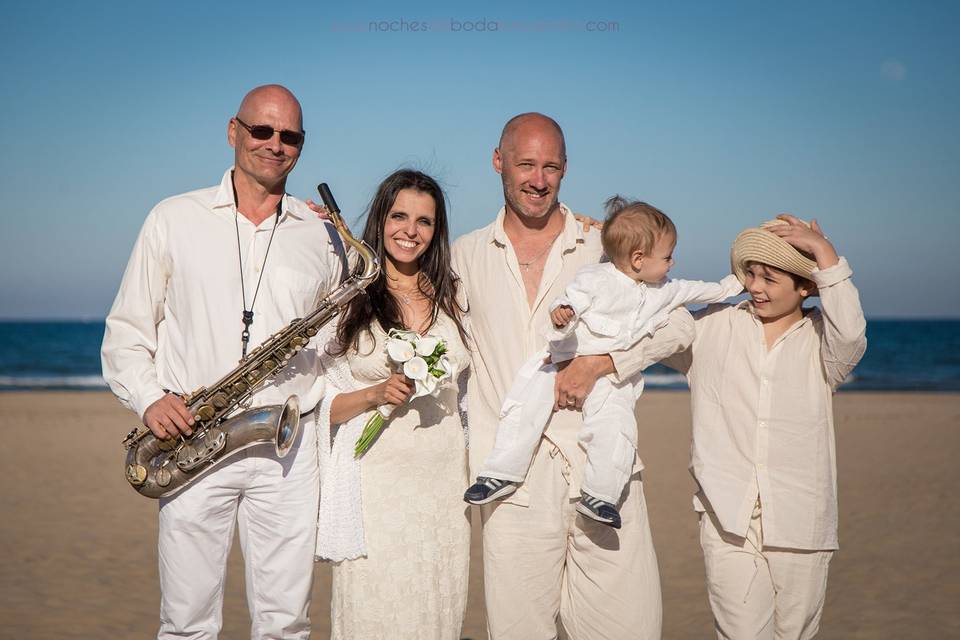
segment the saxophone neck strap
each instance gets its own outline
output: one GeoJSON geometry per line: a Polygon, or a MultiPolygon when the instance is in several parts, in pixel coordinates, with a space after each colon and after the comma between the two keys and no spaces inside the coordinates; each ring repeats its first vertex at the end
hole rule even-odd
{"type": "Polygon", "coordinates": [[[250,335],[250,328],[254,320],[253,308],[258,295],[260,286],[274,236],[281,217],[283,197],[278,200],[275,213],[275,221],[270,235],[249,309],[246,302],[243,263],[239,226],[239,205],[233,172],[231,172],[231,180],[235,209],[235,224],[237,241],[239,270],[243,308],[241,320],[243,324],[243,329],[241,333],[241,358],[246,358],[250,335]]]}

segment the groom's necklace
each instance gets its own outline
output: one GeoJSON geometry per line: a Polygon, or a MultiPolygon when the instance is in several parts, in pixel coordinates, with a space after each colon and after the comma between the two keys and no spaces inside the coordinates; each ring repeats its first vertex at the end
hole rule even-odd
{"type": "Polygon", "coordinates": [[[257,283],[249,309],[247,307],[245,293],[243,264],[239,228],[239,221],[238,198],[232,172],[231,174],[235,207],[235,220],[242,299],[243,308],[242,321],[244,327],[241,334],[242,352],[242,358],[246,358],[250,334],[249,329],[255,319],[253,309],[258,294],[263,274],[276,229],[279,223],[282,207],[282,197],[277,203],[274,226],[273,226],[258,277],[257,283]]]}
{"type": "Polygon", "coordinates": [[[542,251],[532,258],[525,262],[518,260],[518,264],[521,269],[525,271],[529,271],[531,267],[547,254],[552,247],[555,240],[555,238],[549,242],[542,251]]]}

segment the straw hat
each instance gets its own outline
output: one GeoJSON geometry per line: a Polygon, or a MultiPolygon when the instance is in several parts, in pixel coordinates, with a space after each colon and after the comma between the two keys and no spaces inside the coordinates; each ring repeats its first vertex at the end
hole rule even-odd
{"type": "Polygon", "coordinates": [[[757,262],[772,266],[812,281],[812,271],[817,267],[816,262],[768,229],[776,226],[790,224],[785,221],[776,219],[762,223],[760,227],[747,229],[741,232],[734,241],[731,251],[731,268],[741,283],[745,283],[747,262],[757,262]]]}

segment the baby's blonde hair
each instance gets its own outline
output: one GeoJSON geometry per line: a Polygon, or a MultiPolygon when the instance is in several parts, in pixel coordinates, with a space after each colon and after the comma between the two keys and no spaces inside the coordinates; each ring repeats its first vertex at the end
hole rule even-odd
{"type": "Polygon", "coordinates": [[[645,202],[626,199],[619,195],[615,195],[606,201],[605,206],[607,214],[601,235],[601,241],[605,253],[612,261],[620,261],[628,258],[633,251],[639,250],[648,255],[659,239],[665,235],[676,236],[676,227],[669,217],[657,208],[645,202]]]}

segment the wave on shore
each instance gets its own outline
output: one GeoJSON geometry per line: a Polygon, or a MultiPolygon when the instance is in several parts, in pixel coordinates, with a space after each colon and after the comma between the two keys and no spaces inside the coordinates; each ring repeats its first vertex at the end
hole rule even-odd
{"type": "Polygon", "coordinates": [[[79,390],[98,390],[107,389],[107,385],[101,375],[76,375],[56,376],[0,376],[0,390],[39,390],[43,389],[58,390],[74,389],[79,390]]]}

